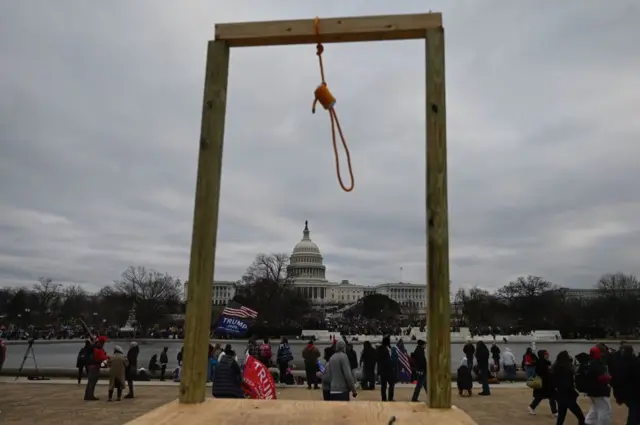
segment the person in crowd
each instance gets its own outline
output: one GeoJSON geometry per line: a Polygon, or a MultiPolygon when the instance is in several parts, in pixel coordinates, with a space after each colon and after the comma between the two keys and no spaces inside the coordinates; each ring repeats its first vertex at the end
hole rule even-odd
{"type": "Polygon", "coordinates": [[[137,342],[131,342],[130,347],[127,353],[128,365],[125,371],[125,379],[127,383],[128,388],[128,392],[124,397],[128,399],[134,398],[134,385],[133,381],[135,380],[137,375],[138,359],[140,349],[137,342]]]}
{"type": "Polygon", "coordinates": [[[123,391],[125,384],[125,379],[126,371],[129,365],[127,357],[124,356],[122,348],[119,346],[115,346],[113,354],[107,361],[107,365],[109,368],[109,378],[108,397],[108,401],[112,401],[113,397],[114,389],[116,390],[117,401],[121,401],[123,391]]]}
{"type": "Polygon", "coordinates": [[[168,347],[164,347],[161,353],[159,358],[160,368],[160,381],[165,381],[165,375],[168,363],[168,347]]]}
{"type": "Polygon", "coordinates": [[[148,369],[151,374],[154,374],[161,369],[158,363],[158,356],[157,354],[153,354],[150,359],[148,365],[148,369]]]}
{"type": "Polygon", "coordinates": [[[323,401],[331,401],[331,388],[330,369],[330,365],[328,361],[324,366],[324,370],[318,373],[319,380],[321,378],[322,385],[323,401]]]}
{"type": "Polygon", "coordinates": [[[491,357],[493,361],[493,363],[494,369],[496,373],[500,371],[500,367],[501,351],[494,341],[491,345],[490,349],[491,357]]]}
{"type": "Polygon", "coordinates": [[[612,417],[612,410],[610,401],[611,389],[610,387],[611,377],[607,371],[607,367],[604,361],[604,357],[600,347],[595,346],[590,349],[587,373],[587,383],[586,394],[590,399],[592,404],[585,418],[585,422],[590,425],[611,425],[612,417]]]}
{"type": "Polygon", "coordinates": [[[363,349],[360,356],[360,360],[359,364],[362,369],[362,390],[375,390],[375,377],[376,355],[376,351],[373,347],[370,341],[365,341],[363,345],[363,349]]]}
{"type": "Polygon", "coordinates": [[[383,402],[388,401],[394,401],[395,385],[397,381],[398,371],[397,363],[393,362],[392,357],[391,340],[389,335],[383,337],[381,345],[377,347],[377,353],[378,375],[380,379],[381,391],[381,399],[383,402]]]}
{"type": "Polygon", "coordinates": [[[355,398],[357,395],[355,384],[356,381],[351,371],[349,358],[345,351],[346,347],[345,341],[337,341],[336,346],[336,351],[331,357],[328,364],[325,368],[325,372],[323,376],[323,389],[324,383],[328,381],[330,386],[330,400],[335,401],[350,401],[349,392],[355,398]]]}
{"type": "MultiPolygon", "coordinates": [[[[7,347],[5,343],[4,344],[4,340],[0,339],[0,371],[1,373],[2,369],[4,363],[6,359],[7,351],[7,347]]],[[[80,383],[80,382],[81,381],[77,382],[80,383]]]]}
{"type": "Polygon", "coordinates": [[[415,402],[419,401],[419,397],[422,387],[427,393],[427,361],[425,353],[425,341],[421,340],[417,340],[417,345],[412,354],[413,366],[413,370],[415,374],[416,384],[412,397],[412,401],[415,402]]]}
{"type": "Polygon", "coordinates": [[[555,397],[555,388],[551,371],[551,364],[549,360],[549,353],[545,350],[538,350],[538,359],[535,368],[535,376],[539,377],[541,381],[541,388],[533,388],[533,399],[528,408],[530,414],[535,416],[535,410],[542,400],[548,399],[552,415],[557,416],[557,407],[555,397]]]}
{"type": "Polygon", "coordinates": [[[265,337],[262,344],[260,346],[260,355],[259,359],[267,368],[271,366],[273,354],[269,339],[268,337],[265,337]]]}
{"type": "Polygon", "coordinates": [[[215,366],[215,378],[212,387],[212,394],[214,398],[244,398],[244,393],[242,389],[242,374],[240,366],[236,359],[236,353],[228,343],[215,366]]]}
{"type": "Polygon", "coordinates": [[[579,394],[575,387],[575,382],[574,378],[575,374],[573,364],[571,357],[566,350],[560,352],[557,356],[552,368],[552,380],[555,393],[554,396],[557,403],[557,418],[556,425],[563,425],[566,417],[567,411],[569,411],[578,419],[578,425],[585,425],[585,417],[577,401],[579,394]]]}
{"type": "Polygon", "coordinates": [[[328,363],[331,356],[335,353],[337,340],[332,338],[331,341],[331,345],[325,347],[324,352],[324,357],[323,357],[326,363],[328,363]]]}
{"type": "Polygon", "coordinates": [[[100,399],[95,396],[95,388],[99,378],[101,365],[109,359],[109,358],[104,349],[104,345],[107,341],[106,336],[99,336],[96,340],[92,347],[91,353],[87,360],[87,373],[88,377],[84,395],[84,401],[96,401],[100,399]]]}
{"type": "Polygon", "coordinates": [[[457,370],[457,375],[456,380],[457,384],[458,392],[460,396],[464,396],[465,392],[470,398],[472,396],[473,380],[471,368],[468,367],[468,358],[466,356],[462,358],[459,368],[457,370]]]}
{"type": "Polygon", "coordinates": [[[286,379],[287,371],[289,368],[289,364],[293,359],[292,351],[287,338],[282,336],[281,342],[278,347],[276,356],[276,360],[278,365],[279,373],[279,380],[281,385],[286,385],[286,379]]]}
{"type": "Polygon", "coordinates": [[[345,341],[346,347],[346,353],[348,357],[353,377],[355,378],[357,377],[358,361],[357,354],[354,349],[352,344],[349,343],[345,341]]]}
{"type": "Polygon", "coordinates": [[[507,346],[502,354],[502,360],[504,375],[506,381],[514,382],[516,377],[516,359],[512,351],[507,346]]]}
{"type": "Polygon", "coordinates": [[[525,372],[527,380],[531,378],[535,375],[535,369],[537,358],[533,351],[532,347],[528,347],[524,355],[523,355],[521,367],[525,372]]]}
{"type": "Polygon", "coordinates": [[[490,388],[488,383],[490,370],[489,369],[489,359],[490,355],[489,350],[486,345],[483,341],[479,341],[476,343],[475,352],[476,361],[478,372],[478,379],[482,386],[482,390],[478,395],[485,396],[490,396],[490,388]]]}
{"type": "Polygon", "coordinates": [[[251,338],[250,340],[249,338],[248,344],[246,348],[245,353],[252,356],[253,357],[258,360],[260,359],[260,348],[255,338],[251,338]]]}
{"type": "Polygon", "coordinates": [[[610,363],[611,385],[613,393],[616,403],[620,405],[624,404],[628,408],[627,425],[640,425],[640,359],[634,355],[633,346],[623,344],[617,352],[612,354],[610,363]]]}
{"type": "Polygon", "coordinates": [[[314,344],[314,340],[310,340],[306,347],[302,350],[302,356],[304,360],[307,384],[309,390],[313,384],[314,389],[319,389],[316,374],[318,370],[318,360],[320,357],[320,353],[318,349],[314,344]]]}
{"type": "Polygon", "coordinates": [[[85,344],[79,351],[77,356],[76,367],[78,369],[77,382],[79,384],[81,384],[81,380],[83,375],[83,371],[87,371],[88,376],[87,363],[87,359],[91,354],[92,349],[92,345],[89,340],[85,340],[85,344]]]}
{"type": "Polygon", "coordinates": [[[216,352],[216,348],[214,345],[208,344],[207,361],[207,382],[211,382],[214,380],[215,372],[215,367],[217,363],[220,356],[220,352],[216,352]]]}
{"type": "Polygon", "coordinates": [[[468,339],[467,342],[463,348],[463,352],[465,355],[467,359],[468,368],[470,371],[473,369],[475,350],[474,344],[473,346],[471,339],[468,339]]]}
{"type": "Polygon", "coordinates": [[[176,360],[177,360],[178,366],[182,367],[182,363],[184,354],[184,347],[183,345],[180,349],[180,351],[178,352],[176,360]]]}

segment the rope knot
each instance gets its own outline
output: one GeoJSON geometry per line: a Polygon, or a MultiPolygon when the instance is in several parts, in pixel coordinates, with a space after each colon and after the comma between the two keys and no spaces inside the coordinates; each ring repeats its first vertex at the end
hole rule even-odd
{"type": "Polygon", "coordinates": [[[312,113],[315,113],[317,103],[321,104],[325,110],[329,112],[330,118],[336,169],[339,184],[345,192],[351,192],[354,187],[354,181],[351,163],[350,153],[344,136],[340,124],[337,114],[334,108],[336,102],[336,98],[331,93],[326,83],[324,71],[323,59],[322,55],[324,51],[324,47],[321,42],[319,27],[320,19],[316,17],[314,23],[315,33],[318,38],[318,42],[316,46],[321,78],[321,83],[314,92],[315,97],[312,106],[312,113]],[[336,136],[336,128],[339,133],[346,156],[351,185],[347,187],[343,182],[340,170],[340,165],[338,155],[338,150],[336,136]]]}

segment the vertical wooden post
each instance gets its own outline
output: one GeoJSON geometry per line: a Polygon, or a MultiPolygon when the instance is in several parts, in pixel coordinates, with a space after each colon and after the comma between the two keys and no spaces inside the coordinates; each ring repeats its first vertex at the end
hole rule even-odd
{"type": "Polygon", "coordinates": [[[185,341],[179,399],[180,403],[202,403],[205,399],[207,360],[207,350],[209,341],[212,299],[212,286],[214,273],[218,223],[224,133],[227,87],[229,68],[229,47],[225,41],[210,41],[208,45],[198,165],[188,285],[187,306],[185,324],[185,341]]]}
{"type": "Polygon", "coordinates": [[[449,275],[449,247],[448,224],[446,127],[445,82],[445,61],[444,28],[427,29],[426,50],[426,120],[427,124],[426,183],[427,190],[426,201],[427,237],[427,295],[428,343],[427,375],[428,383],[428,403],[431,408],[451,408],[451,347],[450,324],[449,275]]]}

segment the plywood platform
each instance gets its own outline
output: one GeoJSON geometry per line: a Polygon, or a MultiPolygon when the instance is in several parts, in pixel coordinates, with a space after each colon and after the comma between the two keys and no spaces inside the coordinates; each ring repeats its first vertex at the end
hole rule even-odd
{"type": "Polygon", "coordinates": [[[203,404],[188,405],[172,402],[150,412],[145,415],[130,422],[126,425],[241,425],[245,424],[284,425],[345,425],[349,424],[388,425],[391,417],[395,416],[396,420],[394,425],[436,424],[441,425],[477,425],[464,411],[454,407],[450,409],[429,409],[424,403],[396,402],[387,403],[366,401],[337,402],[315,401],[273,400],[215,399],[208,398],[203,404]]]}

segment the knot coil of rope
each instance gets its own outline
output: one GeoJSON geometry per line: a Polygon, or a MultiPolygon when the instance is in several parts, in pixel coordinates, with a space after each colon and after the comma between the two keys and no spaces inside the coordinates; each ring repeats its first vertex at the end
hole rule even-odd
{"type": "Polygon", "coordinates": [[[335,109],[336,99],[331,93],[326,83],[322,55],[324,51],[324,47],[320,40],[320,35],[319,26],[320,20],[317,16],[314,22],[315,32],[318,42],[316,46],[320,72],[321,76],[321,83],[314,92],[315,96],[312,107],[312,113],[315,113],[316,105],[319,103],[323,108],[329,112],[330,118],[336,170],[339,183],[342,189],[346,192],[351,192],[354,187],[354,178],[352,169],[350,153],[335,109]],[[340,136],[346,155],[347,163],[351,184],[347,187],[342,180],[336,134],[336,127],[340,136]]]}

